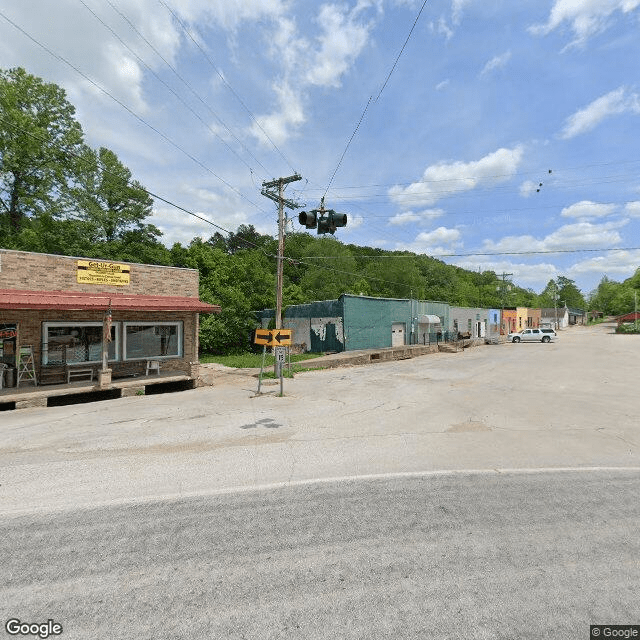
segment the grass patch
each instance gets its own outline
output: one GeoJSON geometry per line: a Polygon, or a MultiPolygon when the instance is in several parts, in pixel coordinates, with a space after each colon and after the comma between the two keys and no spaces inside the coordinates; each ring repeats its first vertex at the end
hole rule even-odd
{"type": "MultiPolygon", "coordinates": [[[[228,367],[237,368],[261,368],[263,355],[260,353],[244,353],[235,355],[222,355],[202,354],[200,357],[200,363],[204,364],[211,363],[217,363],[228,367]]],[[[305,353],[291,355],[291,362],[293,363],[320,357],[324,353],[305,353]]],[[[268,352],[265,357],[265,367],[274,365],[276,357],[268,352]]]]}

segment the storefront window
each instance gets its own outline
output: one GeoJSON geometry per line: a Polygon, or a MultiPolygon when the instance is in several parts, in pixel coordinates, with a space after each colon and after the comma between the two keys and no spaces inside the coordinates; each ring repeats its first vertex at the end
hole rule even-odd
{"type": "Polygon", "coordinates": [[[124,360],[162,357],[180,357],[182,353],[182,323],[124,323],[124,360]]]}
{"type": "Polygon", "coordinates": [[[15,367],[15,358],[16,344],[17,328],[17,324],[0,324],[0,363],[15,367]]]}
{"type": "MultiPolygon", "coordinates": [[[[86,362],[101,362],[102,355],[103,324],[99,322],[85,323],[52,323],[43,324],[43,349],[42,360],[43,364],[68,364],[86,362]]],[[[107,343],[108,360],[114,361],[118,359],[117,354],[119,353],[117,323],[111,325],[111,342],[107,343]]]]}

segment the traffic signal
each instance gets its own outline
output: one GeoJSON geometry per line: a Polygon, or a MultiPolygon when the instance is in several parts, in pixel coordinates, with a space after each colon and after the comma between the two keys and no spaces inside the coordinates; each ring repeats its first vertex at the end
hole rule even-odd
{"type": "Polygon", "coordinates": [[[307,212],[300,212],[298,216],[299,223],[308,229],[317,228],[317,233],[322,234],[329,233],[334,234],[337,227],[344,227],[347,223],[347,214],[336,213],[334,210],[327,210],[321,209],[307,212]]]}
{"type": "Polygon", "coordinates": [[[299,218],[299,223],[309,229],[316,228],[317,222],[317,210],[313,210],[305,213],[305,211],[299,213],[298,220],[299,218]]]}
{"type": "Polygon", "coordinates": [[[329,212],[329,222],[331,233],[334,233],[337,227],[342,227],[346,226],[347,222],[347,215],[345,214],[337,213],[331,209],[329,212]]]}

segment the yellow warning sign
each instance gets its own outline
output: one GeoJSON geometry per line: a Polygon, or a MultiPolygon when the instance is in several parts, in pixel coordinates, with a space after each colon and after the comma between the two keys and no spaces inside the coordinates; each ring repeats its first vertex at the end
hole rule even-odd
{"type": "Polygon", "coordinates": [[[254,343],[258,345],[273,346],[287,346],[292,344],[292,329],[283,329],[274,329],[270,330],[266,329],[256,329],[254,340],[254,343]]]}

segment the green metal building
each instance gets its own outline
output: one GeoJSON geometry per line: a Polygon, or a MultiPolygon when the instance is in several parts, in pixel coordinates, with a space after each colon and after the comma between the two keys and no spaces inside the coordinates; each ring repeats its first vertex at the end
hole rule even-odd
{"type": "MultiPolygon", "coordinates": [[[[410,344],[425,344],[446,338],[449,326],[449,307],[448,303],[401,299],[380,298],[343,294],[337,299],[287,307],[284,314],[284,327],[293,329],[293,343],[304,351],[319,352],[382,348],[410,344]]],[[[266,328],[275,314],[273,308],[257,312],[261,327],[266,328]]]]}

